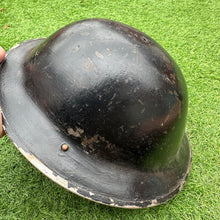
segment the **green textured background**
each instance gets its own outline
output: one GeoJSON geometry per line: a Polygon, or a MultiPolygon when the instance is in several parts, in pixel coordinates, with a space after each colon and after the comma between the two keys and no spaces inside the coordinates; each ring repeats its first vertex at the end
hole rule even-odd
{"type": "Polygon", "coordinates": [[[140,210],[126,210],[97,204],[77,196],[65,190],[48,179],[29,163],[16,149],[7,137],[0,139],[0,219],[220,219],[220,210],[220,99],[220,1],[197,0],[179,1],[169,0],[165,1],[153,0],[149,1],[139,0],[134,1],[130,0],[121,1],[105,0],[100,1],[96,0],[70,0],[64,1],[50,0],[0,0],[0,43],[6,50],[23,41],[34,38],[46,37],[63,26],[71,22],[87,18],[106,18],[122,22],[132,26],[148,34],[164,47],[176,61],[182,70],[188,86],[189,98],[189,110],[186,129],[189,137],[193,153],[193,161],[191,174],[183,190],[171,200],[157,207],[140,210]]]}

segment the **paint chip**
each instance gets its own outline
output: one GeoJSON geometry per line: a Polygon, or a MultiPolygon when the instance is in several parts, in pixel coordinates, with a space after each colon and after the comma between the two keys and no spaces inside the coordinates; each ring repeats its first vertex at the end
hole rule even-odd
{"type": "Polygon", "coordinates": [[[81,134],[85,133],[84,132],[84,130],[78,127],[76,127],[74,131],[73,128],[68,128],[67,131],[69,135],[73,135],[75,137],[81,137],[81,134]]]}
{"type": "Polygon", "coordinates": [[[103,59],[104,57],[102,54],[97,51],[95,53],[98,58],[103,59]]]}
{"type": "Polygon", "coordinates": [[[143,101],[140,99],[138,99],[138,102],[142,105],[144,105],[143,101]]]}
{"type": "Polygon", "coordinates": [[[153,206],[158,204],[157,199],[155,199],[150,202],[152,202],[151,205],[153,206]]]}
{"type": "Polygon", "coordinates": [[[73,50],[73,52],[78,52],[80,48],[80,45],[77,45],[73,50]]]}
{"type": "Polygon", "coordinates": [[[113,204],[114,202],[114,201],[111,197],[110,200],[113,204]]]}
{"type": "Polygon", "coordinates": [[[142,115],[145,111],[145,108],[144,107],[141,111],[142,115]]]}
{"type": "Polygon", "coordinates": [[[94,193],[90,192],[89,193],[90,196],[94,195],[94,193]]]}

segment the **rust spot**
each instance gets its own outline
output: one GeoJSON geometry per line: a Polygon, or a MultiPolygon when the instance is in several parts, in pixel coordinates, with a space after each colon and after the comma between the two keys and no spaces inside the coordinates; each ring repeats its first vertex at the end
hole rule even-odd
{"type": "Polygon", "coordinates": [[[3,8],[1,8],[0,11],[1,12],[5,9],[3,8]]]}

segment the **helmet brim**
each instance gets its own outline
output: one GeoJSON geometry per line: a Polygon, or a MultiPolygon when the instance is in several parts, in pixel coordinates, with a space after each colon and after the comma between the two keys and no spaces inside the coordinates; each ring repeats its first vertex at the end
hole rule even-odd
{"type": "Polygon", "coordinates": [[[140,170],[133,167],[129,167],[105,161],[97,160],[84,152],[77,143],[73,144],[61,132],[31,98],[27,91],[25,90],[23,72],[23,64],[25,57],[29,51],[41,43],[44,39],[36,39],[28,41],[22,43],[8,51],[5,61],[0,65],[0,103],[3,119],[3,126],[7,134],[17,148],[35,167],[52,180],[66,189],[78,195],[93,201],[107,205],[124,208],[141,208],[155,206],[160,204],[171,198],[181,190],[189,174],[191,165],[191,150],[186,134],[184,134],[178,153],[181,156],[176,156],[164,170],[150,171],[152,170],[140,170]],[[68,151],[62,151],[61,145],[65,143],[69,145],[68,151]]]}

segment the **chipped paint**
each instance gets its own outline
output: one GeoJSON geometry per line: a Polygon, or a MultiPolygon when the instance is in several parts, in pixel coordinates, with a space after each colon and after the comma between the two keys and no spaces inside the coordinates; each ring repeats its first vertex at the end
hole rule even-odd
{"type": "Polygon", "coordinates": [[[141,115],[142,114],[145,112],[145,108],[144,107],[141,111],[141,115]]]}
{"type": "Polygon", "coordinates": [[[80,35],[83,36],[89,36],[91,34],[88,32],[81,32],[80,35]]]}
{"type": "Polygon", "coordinates": [[[99,143],[105,143],[106,147],[110,149],[117,147],[115,145],[110,143],[109,141],[104,138],[106,137],[103,137],[98,134],[95,134],[97,135],[93,135],[95,136],[88,138],[86,135],[83,139],[81,143],[83,145],[81,146],[88,147],[93,151],[95,150],[94,146],[92,145],[99,143]]]}
{"type": "Polygon", "coordinates": [[[9,50],[13,50],[19,47],[21,45],[19,44],[18,44],[14,46],[9,50]]]}
{"type": "Polygon", "coordinates": [[[54,127],[56,131],[60,131],[60,130],[55,124],[54,127]]]}
{"type": "MultiPolygon", "coordinates": [[[[79,194],[78,193],[78,189],[76,188],[70,187],[66,189],[68,189],[68,190],[78,195],[81,195],[79,194]]],[[[86,197],[85,196],[85,198],[86,198],[86,197]]]]}
{"type": "Polygon", "coordinates": [[[113,103],[111,100],[108,104],[108,106],[112,105],[113,103]]]}
{"type": "Polygon", "coordinates": [[[58,175],[54,175],[53,172],[38,159],[33,155],[26,152],[21,148],[18,148],[20,152],[24,155],[27,160],[31,162],[34,166],[47,176],[54,181],[58,183],[63,186],[63,187],[68,188],[68,181],[63,178],[62,177],[58,175]]]}
{"type": "Polygon", "coordinates": [[[90,192],[89,193],[90,196],[95,195],[94,193],[90,192]]]}
{"type": "MultiPolygon", "coordinates": [[[[176,191],[176,188],[172,190],[168,194],[163,196],[163,202],[161,202],[157,199],[155,199],[151,200],[151,204],[147,205],[142,205],[146,202],[147,203],[148,201],[136,201],[136,205],[129,205],[133,201],[115,200],[111,198],[110,199],[111,204],[107,204],[103,202],[101,202],[103,196],[99,195],[99,200],[95,200],[90,197],[86,196],[85,196],[81,193],[78,192],[79,189],[82,190],[82,189],[76,187],[68,187],[68,181],[60,176],[58,175],[54,175],[53,171],[48,168],[39,160],[33,155],[30,154],[26,152],[21,148],[17,147],[16,143],[13,143],[26,158],[29,161],[38,169],[49,178],[61,186],[74,193],[77,195],[92,201],[94,201],[101,204],[108,205],[114,207],[119,207],[129,209],[137,209],[151,207],[156,206],[160,204],[165,202],[173,197],[172,193],[176,191]],[[118,205],[122,203],[120,202],[125,202],[127,205],[118,205]],[[164,198],[168,198],[165,201],[164,198]]],[[[191,167],[191,161],[192,153],[190,148],[190,159],[187,171],[180,184],[177,188],[177,189],[181,190],[186,181],[186,179],[190,171],[191,167]]],[[[89,192],[89,196],[92,196],[96,194],[92,192],[89,192]]]]}
{"type": "Polygon", "coordinates": [[[152,204],[153,206],[158,204],[157,199],[156,199],[152,200],[151,206],[152,204]]]}
{"type": "Polygon", "coordinates": [[[98,69],[96,65],[90,57],[88,57],[87,61],[84,66],[85,68],[85,70],[90,71],[92,70],[93,71],[96,73],[98,73],[98,69]]]}
{"type": "Polygon", "coordinates": [[[116,93],[114,93],[111,99],[112,100],[114,100],[115,96],[116,98],[116,93]]]}
{"type": "Polygon", "coordinates": [[[74,131],[73,128],[68,128],[67,130],[68,134],[73,136],[76,137],[81,137],[81,136],[84,132],[84,130],[78,127],[77,128],[76,126],[74,131]]]}
{"type": "Polygon", "coordinates": [[[138,126],[135,125],[131,125],[130,128],[134,128],[138,126]]]}
{"type": "Polygon", "coordinates": [[[78,52],[80,48],[80,45],[77,45],[73,50],[73,52],[78,52]]]}
{"type": "Polygon", "coordinates": [[[110,200],[113,204],[114,202],[114,201],[111,197],[110,200]]]}
{"type": "MultiPolygon", "coordinates": [[[[0,109],[3,118],[4,118],[4,121],[6,124],[9,125],[8,121],[7,120],[2,110],[0,109]]],[[[5,128],[3,127],[5,131],[5,128]]],[[[5,126],[3,125],[3,126],[5,126]]]]}
{"type": "Polygon", "coordinates": [[[140,99],[138,99],[138,102],[142,105],[144,105],[143,101],[140,99]]]}
{"type": "Polygon", "coordinates": [[[122,131],[123,133],[124,131],[124,126],[122,125],[121,124],[120,128],[122,131]]]}
{"type": "Polygon", "coordinates": [[[98,58],[103,59],[104,59],[104,57],[100,52],[96,51],[95,53],[98,58]]]}

